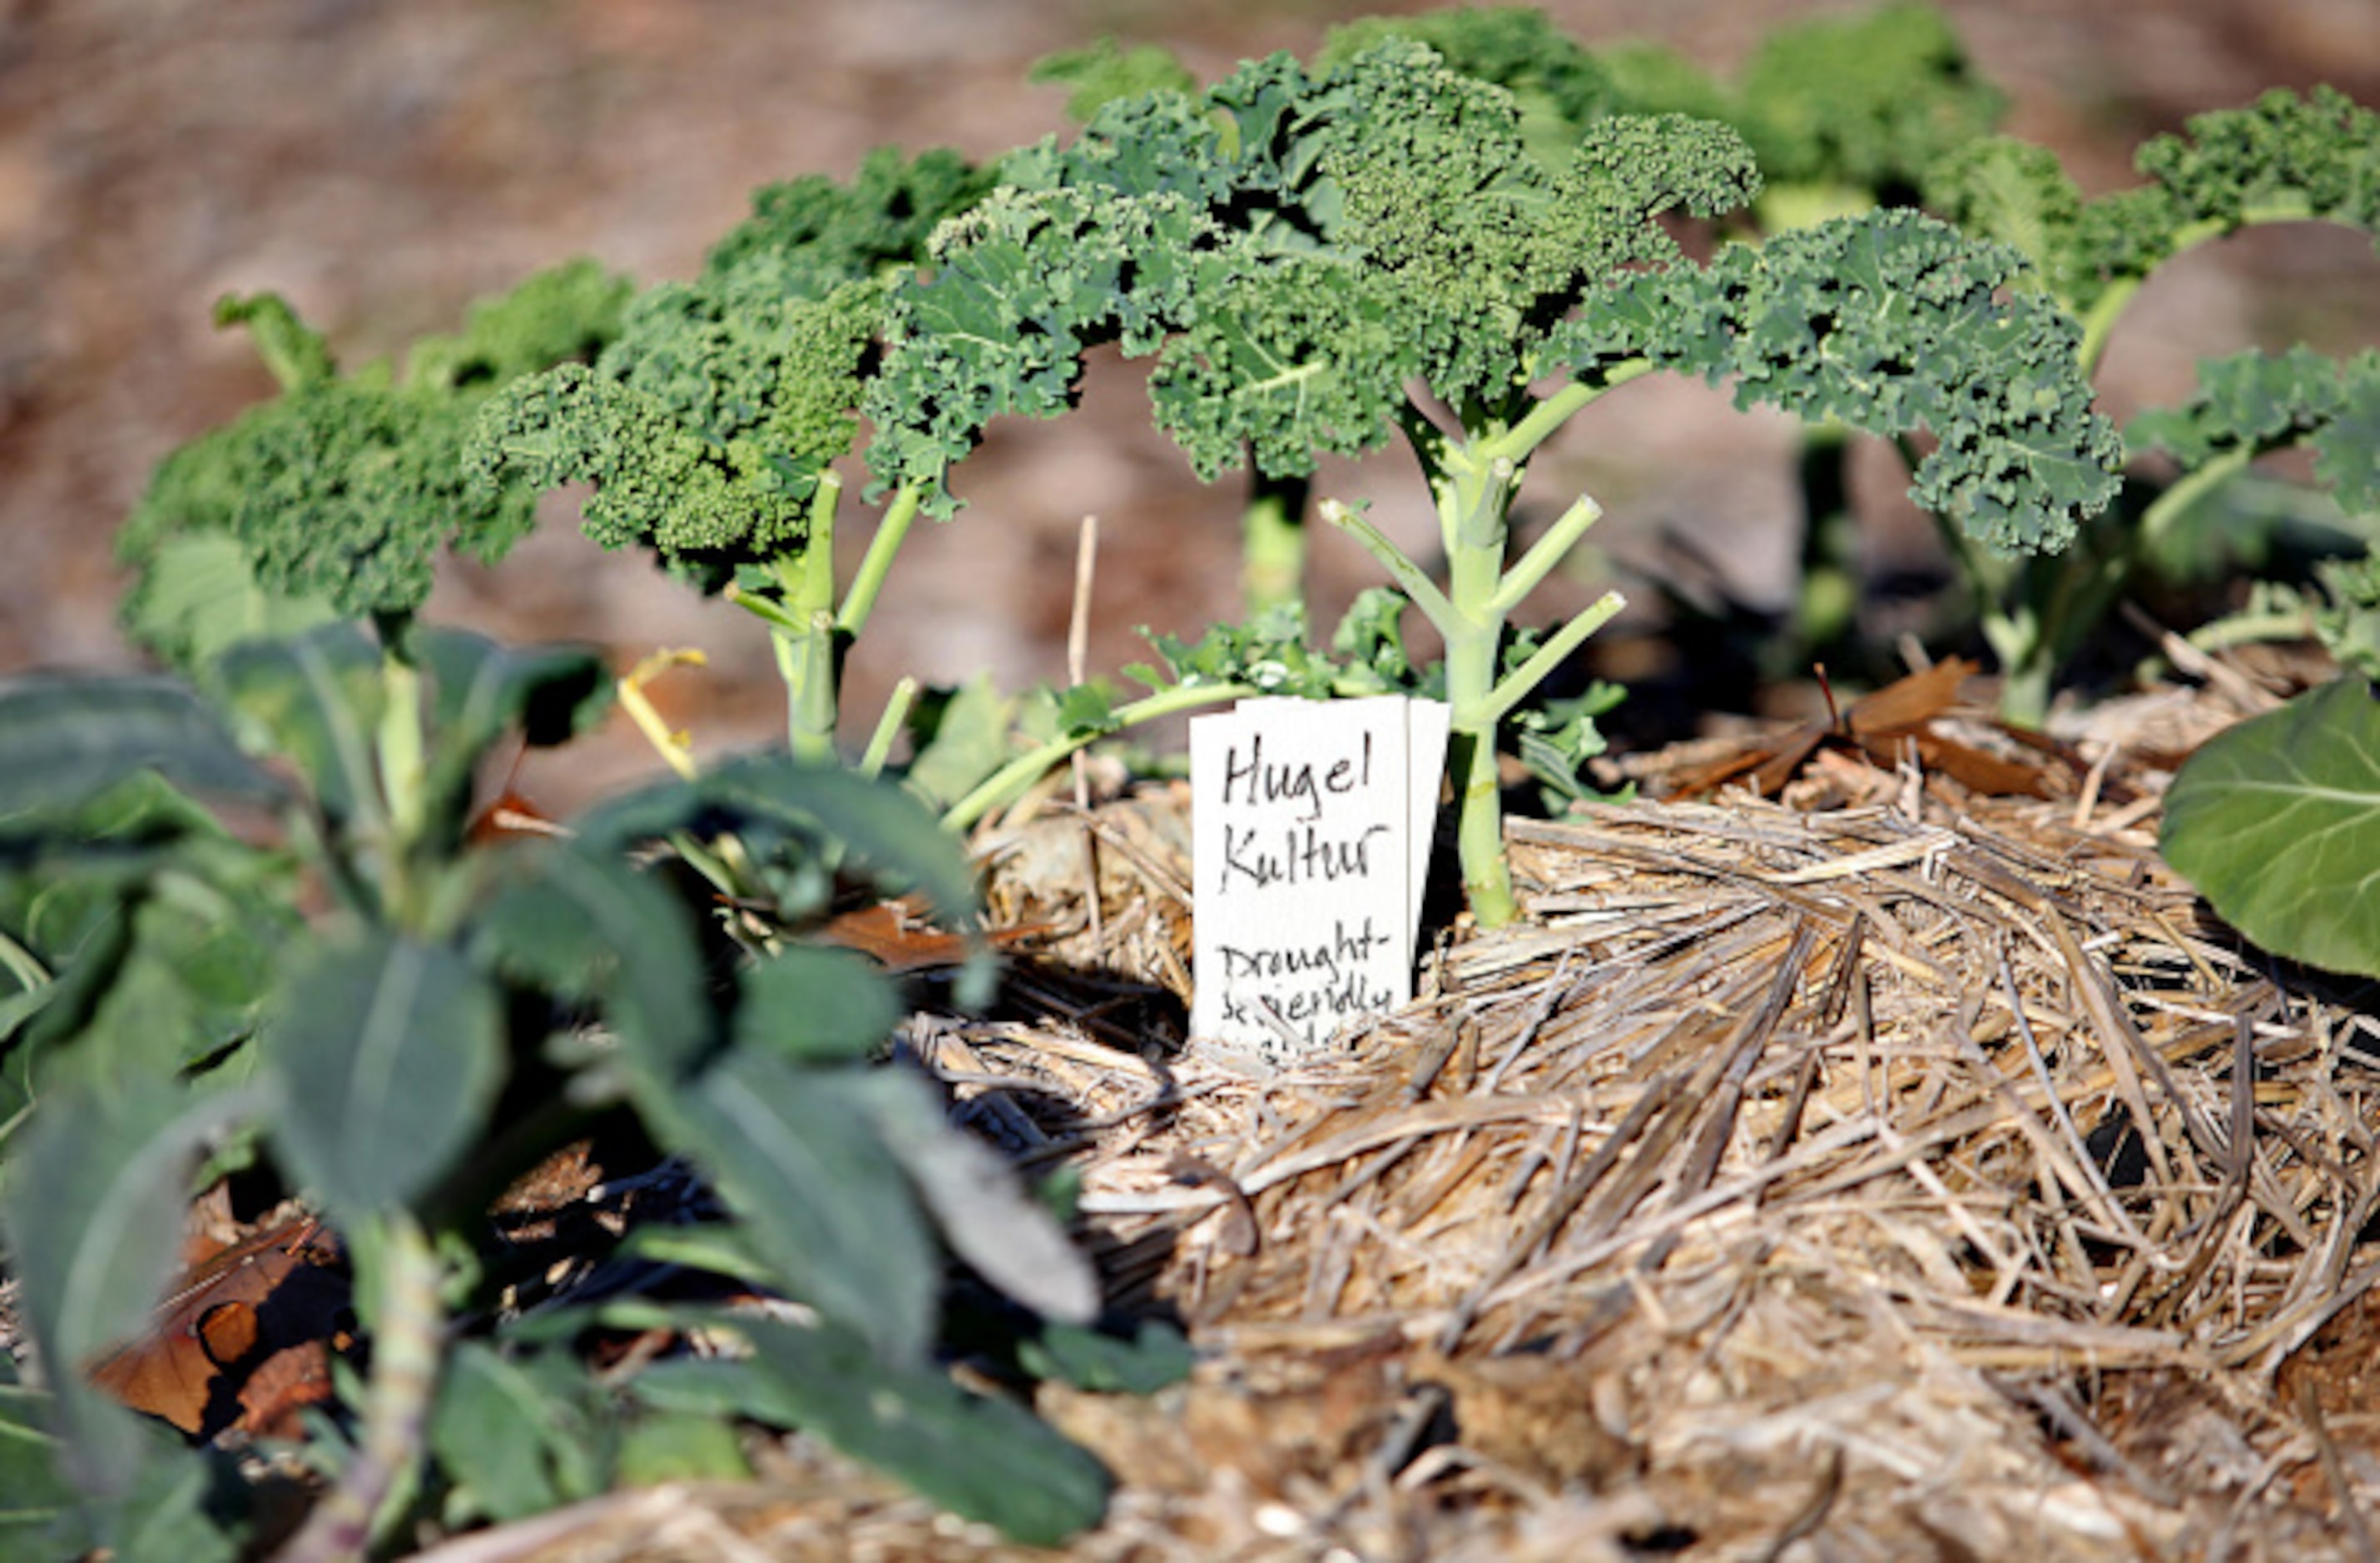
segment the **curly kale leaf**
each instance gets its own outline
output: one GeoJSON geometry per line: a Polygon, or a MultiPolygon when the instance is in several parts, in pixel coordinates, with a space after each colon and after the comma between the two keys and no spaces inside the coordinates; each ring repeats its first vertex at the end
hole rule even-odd
{"type": "Polygon", "coordinates": [[[1106,103],[1161,91],[1189,93],[1196,89],[1196,78],[1169,49],[1150,43],[1125,48],[1111,36],[1084,48],[1052,54],[1035,62],[1026,75],[1031,83],[1062,85],[1073,89],[1065,106],[1067,115],[1078,123],[1088,122],[1106,103]]]}
{"type": "Polygon", "coordinates": [[[723,585],[739,564],[798,550],[806,534],[804,508],[816,476],[782,468],[760,443],[746,438],[714,442],[689,427],[663,398],[578,365],[518,382],[487,405],[468,452],[472,474],[482,486],[518,485],[532,491],[575,480],[594,485],[582,516],[587,534],[604,548],[644,546],[712,589],[723,585]]]}
{"type": "Polygon", "coordinates": [[[1304,477],[1315,471],[1318,452],[1352,456],[1381,444],[1401,384],[1425,370],[1425,358],[1402,298],[1383,276],[1319,256],[1291,256],[1239,266],[1228,260],[1205,265],[1196,323],[1168,343],[1148,384],[1158,423],[1182,446],[1202,480],[1246,462],[1273,478],[1304,477]]]}
{"type": "MultiPolygon", "coordinates": [[[[161,465],[118,540],[121,556],[148,571],[171,539],[188,534],[225,533],[240,544],[254,581],[278,597],[317,599],[346,618],[398,615],[416,611],[430,593],[436,553],[448,547],[489,562],[501,557],[533,524],[533,495],[519,487],[476,488],[468,482],[460,456],[475,401],[431,388],[392,386],[381,376],[368,375],[297,389],[179,448],[161,465]]],[[[179,632],[163,624],[145,636],[162,654],[176,655],[179,632]]],[[[140,634],[146,585],[127,603],[129,621],[140,634]]]]}
{"type": "Polygon", "coordinates": [[[143,569],[143,581],[127,600],[127,624],[153,651],[175,660],[194,652],[188,626],[154,620],[148,611],[169,583],[148,579],[148,571],[171,567],[171,542],[190,534],[223,533],[239,543],[250,578],[274,597],[322,602],[347,620],[413,613],[425,601],[442,547],[495,563],[536,524],[536,501],[525,488],[475,488],[463,478],[462,447],[471,407],[437,390],[398,388],[364,378],[296,389],[186,444],[162,462],[119,538],[121,556],[143,569]]]}
{"type": "Polygon", "coordinates": [[[1523,6],[1464,7],[1410,16],[1365,18],[1331,28],[1315,63],[1325,67],[1346,62],[1394,36],[1418,41],[1439,54],[1452,70],[1509,91],[1520,110],[1522,138],[1533,155],[1547,167],[1560,167],[1583,128],[1593,119],[1636,107],[1623,99],[1602,63],[1535,8],[1523,6]]]}
{"type": "Polygon", "coordinates": [[[2110,423],[2090,411],[2091,391],[2076,365],[2076,326],[2037,295],[1999,296],[2022,263],[2011,250],[1966,241],[1947,225],[1908,212],[1870,212],[1725,250],[1706,268],[1677,267],[1628,278],[1594,298],[1560,345],[1583,374],[1642,355],[1659,366],[1735,382],[1738,405],[1765,402],[1812,418],[1832,418],[1884,435],[1931,430],[1937,445],[1919,465],[1911,492],[1919,504],[1959,518],[1968,534],[1994,551],[2056,551],[2115,494],[2121,446],[2110,423]]]}
{"type": "Polygon", "coordinates": [[[586,530],[604,547],[647,546],[668,566],[717,588],[743,565],[768,564],[798,553],[807,543],[808,504],[832,463],[854,448],[864,381],[872,368],[886,288],[921,258],[932,230],[981,196],[990,177],[950,151],[929,151],[910,162],[891,148],[870,152],[849,187],[815,177],[764,188],[755,197],[753,215],[714,248],[697,281],[658,285],[628,304],[618,336],[588,370],[574,366],[518,383],[490,404],[475,432],[469,461],[482,484],[519,481],[537,489],[582,480],[597,489],[584,509],[586,530]]]}
{"type": "Polygon", "coordinates": [[[625,310],[635,286],[625,277],[607,272],[592,260],[583,259],[540,273],[505,295],[471,305],[461,334],[428,337],[415,344],[407,357],[406,383],[450,390],[490,389],[564,362],[591,360],[620,333],[625,310]]]}
{"type": "Polygon", "coordinates": [[[2314,474],[2350,513],[2380,512],[2380,352],[2368,350],[2340,363],[2301,345],[2276,356],[2252,351],[2202,362],[2196,392],[2183,406],[2143,412],[2125,430],[2133,449],[2161,449],[2192,470],[2229,453],[2255,455],[2306,442],[2315,450],[2314,474]]]}
{"type": "Polygon", "coordinates": [[[932,282],[907,282],[893,295],[884,358],[868,388],[865,410],[876,430],[868,459],[880,481],[931,483],[928,512],[946,517],[957,509],[942,482],[949,467],[969,453],[992,418],[1012,413],[1050,418],[1072,406],[1085,349],[1099,341],[1124,340],[1129,349],[1147,353],[1187,306],[1194,274],[1212,268],[1212,224],[1184,200],[1161,195],[1138,200],[1094,190],[1060,188],[1038,192],[1003,189],[946,228],[939,240],[932,282]]]}
{"type": "Polygon", "coordinates": [[[1891,5],[1861,16],[1821,18],[1770,32],[1738,78],[1736,109],[1725,117],[1743,131],[1771,184],[1836,185],[1881,198],[1915,189],[1927,167],[1942,155],[1992,130],[2007,108],[2006,95],[1976,75],[1955,32],[1937,10],[1926,5],[1891,5]]]}
{"type": "Polygon", "coordinates": [[[2143,147],[2134,160],[2140,172],[2167,192],[2188,219],[2215,221],[2231,227],[2276,208],[2380,233],[2380,117],[2331,87],[2322,86],[2301,97],[2286,90],[2268,91],[2248,108],[2210,112],[2189,119],[2183,135],[2159,137],[2143,147]]]}
{"type": "Polygon", "coordinates": [[[2071,299],[2095,283],[2095,278],[2073,270],[2087,247],[2082,240],[2085,205],[2080,191],[2051,150],[2007,136],[1978,138],[1941,158],[1925,174],[1922,190],[1925,208],[1971,234],[2011,246],[2028,258],[2034,269],[2016,279],[2016,285],[2044,288],[2059,298],[2071,299]]]}
{"type": "Polygon", "coordinates": [[[943,220],[978,202],[996,183],[991,170],[976,168],[953,150],[933,149],[906,161],[897,148],[880,147],[869,151],[848,186],[818,175],[763,188],[754,194],[752,214],[710,249],[695,288],[727,312],[748,306],[822,299],[846,283],[882,279],[921,258],[929,237],[943,220]]]}
{"type": "Polygon", "coordinates": [[[534,493],[517,485],[473,483],[465,471],[463,449],[479,406],[495,387],[569,357],[589,356],[616,332],[628,285],[581,260],[534,276],[509,294],[474,306],[463,333],[418,342],[401,380],[383,363],[342,377],[323,339],[273,294],[226,298],[215,309],[218,323],[244,325],[284,393],[177,449],[160,465],[118,539],[118,555],[140,572],[122,611],[128,634],[167,660],[188,669],[245,634],[284,631],[332,616],[384,619],[412,614],[428,596],[442,548],[493,563],[533,526],[534,493]]]}
{"type": "Polygon", "coordinates": [[[1927,204],[1971,231],[2015,244],[2031,255],[2054,291],[2077,314],[2087,314],[2112,290],[2131,286],[2190,245],[2252,224],[2294,220],[2325,221],[2353,226],[2380,238],[2380,117],[2331,88],[2320,87],[2304,95],[2275,90],[2247,108],[2210,112],[2191,118],[2182,134],[2159,137],[2143,146],[2134,162],[2148,183],[2085,203],[2053,158],[2038,149],[1998,140],[1968,149],[1938,164],[1926,182],[1927,204]]]}
{"type": "Polygon", "coordinates": [[[1657,220],[1672,209],[1708,214],[1742,201],[1757,184],[1748,151],[1730,130],[1681,120],[1598,120],[1561,172],[1550,175],[1525,148],[1511,94],[1452,70],[1420,43],[1395,39],[1313,79],[1285,55],[1251,64],[1196,100],[1168,92],[1107,105],[1071,149],[1044,144],[1003,165],[1014,184],[943,231],[932,271],[895,288],[886,360],[870,390],[871,466],[880,482],[928,480],[936,515],[956,508],[941,479],[996,415],[1054,416],[1072,405],[1086,348],[1113,341],[1133,356],[1163,349],[1150,387],[1159,418],[1204,476],[1250,461],[1272,478],[1307,474],[1319,452],[1353,454],[1385,442],[1415,379],[1451,406],[1493,417],[1524,399],[1546,333],[1612,270],[1674,260],[1678,250],[1657,220]]]}

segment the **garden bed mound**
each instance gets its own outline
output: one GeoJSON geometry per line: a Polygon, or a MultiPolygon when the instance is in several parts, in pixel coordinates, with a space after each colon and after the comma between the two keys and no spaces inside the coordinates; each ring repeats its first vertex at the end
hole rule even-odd
{"type": "MultiPolygon", "coordinates": [[[[2155,854],[2155,776],[2105,769],[2082,796],[1998,803],[1881,771],[1864,804],[1815,813],[1735,793],[1711,804],[1633,803],[1509,827],[1524,916],[1510,928],[1442,939],[1414,1005],[1341,1037],[1343,1050],[1280,1074],[1175,1043],[1187,982],[1186,838],[1178,787],[982,833],[997,911],[1021,951],[1002,1012],[912,1017],[904,1049],[1029,1170],[1079,1173],[1081,1223],[1120,1309],[1177,1319],[1201,1356],[1191,1379],[1146,1399],[1042,1387],[1038,1409],[1107,1460],[1120,1482],[1106,1521],[1067,1552],[1082,1558],[2369,1557],[2354,1490],[2380,1479],[2380,1400],[2362,1364],[2380,1320],[2371,1145],[2380,1050],[2365,992],[2276,965],[2214,919],[2155,854]]],[[[615,1495],[529,1557],[714,1557],[726,1540],[780,1557],[1019,1555],[795,1438],[777,1447],[759,1486],[615,1495]]]]}

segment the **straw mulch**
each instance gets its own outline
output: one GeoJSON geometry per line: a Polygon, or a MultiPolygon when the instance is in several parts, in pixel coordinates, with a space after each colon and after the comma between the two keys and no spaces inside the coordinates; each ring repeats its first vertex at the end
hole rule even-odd
{"type": "MultiPolygon", "coordinates": [[[[998,908],[1051,952],[1020,966],[1006,1016],[916,1018],[906,1049],[948,1085],[963,1117],[1038,1170],[1077,1169],[1084,1225],[1122,1306],[1178,1316],[1203,1356],[1193,1380],[1146,1400],[1043,1389],[1041,1411],[1103,1455],[1122,1482],[1107,1523],[1072,1548],[1075,1557],[2370,1557],[2362,1511],[2380,1486],[2374,1129],[2380,1047],[2363,994],[2276,966],[2216,922],[2155,854],[2155,782],[2099,769],[2083,796],[2009,806],[1962,798],[1914,772],[1869,772],[1865,802],[1816,813],[1751,798],[1606,807],[1510,830],[1527,915],[1511,929],[1442,943],[1414,1006],[1344,1038],[1344,1052],[1277,1076],[1150,1040],[1178,1030],[1188,941],[1178,796],[1160,793],[989,836],[998,908]],[[1094,948],[1108,977],[1067,969],[1094,948]]],[[[609,1498],[645,1519],[578,1529],[562,1557],[769,1556],[978,1557],[1005,1550],[794,1439],[763,1487],[609,1498]]]]}

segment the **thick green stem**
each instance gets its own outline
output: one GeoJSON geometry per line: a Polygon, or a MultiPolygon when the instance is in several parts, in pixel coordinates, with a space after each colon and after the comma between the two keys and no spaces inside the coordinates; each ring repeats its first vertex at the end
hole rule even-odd
{"type": "Polygon", "coordinates": [[[795,758],[810,763],[830,763],[836,757],[835,734],[839,718],[840,647],[836,624],[832,543],[843,483],[831,472],[820,479],[811,503],[807,537],[801,553],[776,560],[773,568],[784,597],[783,621],[772,621],[773,645],[780,674],[787,692],[788,748],[795,758]]]}
{"type": "Polygon", "coordinates": [[[900,489],[880,520],[857,572],[847,589],[835,622],[846,644],[859,635],[866,625],[893,560],[919,510],[925,488],[914,482],[900,489]]]}
{"type": "Polygon", "coordinates": [[[1518,915],[1503,847],[1500,779],[1496,748],[1495,685],[1506,614],[1495,607],[1501,586],[1509,513],[1520,469],[1508,458],[1479,459],[1473,451],[1451,459],[1438,488],[1442,532],[1448,541],[1450,616],[1440,624],[1451,733],[1450,769],[1458,803],[1457,843],[1467,904],[1481,927],[1503,927],[1518,915]]]}
{"type": "Polygon", "coordinates": [[[1269,478],[1258,472],[1254,478],[1243,521],[1242,586],[1244,612],[1248,621],[1275,609],[1302,603],[1306,547],[1305,517],[1312,491],[1309,478],[1269,478]]]}
{"type": "Polygon", "coordinates": [[[1114,711],[1114,726],[1101,731],[1063,735],[1047,742],[1005,765],[944,812],[941,819],[945,828],[958,832],[968,829],[992,809],[1011,801],[1055,764],[1111,732],[1224,701],[1262,695],[1262,689],[1238,682],[1175,686],[1127,704],[1114,711]]]}
{"type": "Polygon", "coordinates": [[[1325,506],[1325,515],[1364,543],[1441,634],[1451,729],[1449,769],[1458,803],[1457,842],[1467,903],[1481,927],[1501,927],[1518,915],[1502,837],[1501,794],[1496,742],[1499,722],[1622,606],[1617,594],[1609,594],[1571,622],[1508,678],[1498,680],[1506,620],[1528,594],[1546,579],[1601,515],[1592,499],[1581,497],[1509,571],[1505,565],[1512,504],[1528,456],[1571,418],[1613,386],[1653,371],[1649,361],[1632,358],[1573,382],[1529,406],[1507,426],[1488,426],[1459,441],[1413,409],[1399,418],[1437,498],[1441,539],[1449,563],[1444,592],[1370,524],[1342,507],[1325,506]]]}
{"type": "Polygon", "coordinates": [[[371,1316],[372,1361],[359,1448],[336,1486],[319,1502],[301,1529],[279,1556],[281,1563],[349,1563],[367,1555],[375,1518],[385,1501],[407,1476],[423,1445],[440,1363],[443,1318],[440,1299],[441,1267],[425,1232],[407,1215],[383,1218],[377,1248],[371,1316]]]}
{"type": "Polygon", "coordinates": [[[772,641],[780,675],[787,690],[788,747],[795,758],[809,763],[828,764],[836,757],[835,736],[840,714],[835,671],[837,649],[832,615],[820,612],[799,633],[773,632],[772,641]]]}
{"type": "Polygon", "coordinates": [[[393,641],[385,641],[382,660],[382,706],[373,741],[381,796],[382,865],[381,893],[383,913],[403,926],[415,926],[415,854],[427,828],[427,764],[420,672],[393,641]]]}

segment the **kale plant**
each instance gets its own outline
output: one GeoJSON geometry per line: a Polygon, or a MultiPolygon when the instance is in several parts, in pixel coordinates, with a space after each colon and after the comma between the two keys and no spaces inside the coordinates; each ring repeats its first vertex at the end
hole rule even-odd
{"type": "Polygon", "coordinates": [[[524,485],[473,486],[460,459],[474,418],[490,394],[523,375],[594,354],[617,333],[630,285],[584,260],[555,268],[470,309],[463,332],[415,343],[401,370],[382,361],[342,374],[326,342],[274,295],[225,298],[215,310],[219,325],[244,324],[280,387],[279,395],[177,449],[160,466],[118,539],[118,554],[138,572],[122,613],[131,637],[186,672],[249,635],[288,632],[335,617],[371,620],[394,637],[429,597],[437,553],[445,548],[492,563],[530,530],[536,496],[524,485]]]}
{"type": "Polygon", "coordinates": [[[1502,851],[1495,738],[1500,722],[1621,607],[1610,593],[1503,672],[1509,619],[1600,514],[1582,496],[1517,560],[1507,559],[1511,508],[1531,458],[1548,438],[1610,390],[1660,369],[1733,380],[1739,398],[1896,435],[1925,429],[1934,439],[1912,491],[1988,551],[2057,550],[2113,492],[2114,431],[2090,413],[2071,323],[2046,300],[2011,287],[2024,269],[2017,253],[1900,212],[1840,219],[1693,263],[1663,224],[1670,216],[1715,217],[1742,206],[1760,187],[1750,148],[1728,127],[1675,115],[1592,120],[1559,165],[1531,151],[1513,94],[1451,68],[1426,45],[1398,38],[1314,74],[1285,55],[1252,64],[1198,96],[1165,91],[1110,103],[1070,146],[1048,141],[1002,164],[1004,185],[937,235],[929,266],[894,287],[885,357],[865,400],[878,488],[919,492],[929,515],[957,507],[944,479],[998,415],[1056,416],[1073,406],[1085,351],[1101,342],[1157,358],[1148,384],[1157,418],[1205,479],[1243,464],[1275,478],[1310,475],[1319,454],[1361,454],[1402,434],[1430,486],[1448,567],[1443,588],[1352,507],[1323,510],[1367,548],[1443,637],[1465,891],[1484,925],[1515,913],[1502,851]]]}
{"type": "MultiPolygon", "coordinates": [[[[2247,108],[2198,115],[2181,134],[2155,138],[2135,157],[2145,183],[2087,202],[2048,151],[2001,137],[1979,141],[1942,161],[1926,181],[1927,203],[1971,231],[2015,245],[2035,262],[2029,283],[2080,320],[2079,364],[2094,374],[2128,306],[2157,269],[2201,245],[2256,225],[2301,222],[2338,223],[2380,237],[2380,116],[2325,87],[2304,94],[2271,91],[2247,108]]],[[[2058,560],[1993,561],[1945,532],[1977,591],[1984,631],[2005,672],[2004,712],[2015,721],[2039,722],[2057,677],[2142,570],[2170,551],[2192,513],[2265,454],[2296,445],[2313,447],[2316,477],[2350,511],[2372,509],[2374,432],[2380,432],[2380,376],[2367,357],[2336,363],[2301,345],[2277,355],[2252,353],[2206,361],[2196,392],[2183,406],[2142,413],[2125,431],[2128,457],[2161,453],[2179,466],[2170,481],[2141,483],[2091,529],[2083,544],[2058,560]]]]}
{"type": "Polygon", "coordinates": [[[586,532],[605,547],[645,547],[670,571],[729,598],[767,622],[788,697],[788,738],[795,755],[820,760],[834,753],[841,660],[867,620],[924,491],[905,486],[879,516],[864,563],[838,600],[832,543],[844,480],[832,468],[858,437],[857,409],[872,370],[886,293],[918,259],[934,226],[980,196],[990,180],[951,151],[929,151],[912,161],[879,148],[847,187],[817,176],[760,190],[750,217],[714,246],[695,282],[661,284],[632,301],[617,339],[590,365],[572,363],[509,386],[483,410],[466,454],[479,495],[584,480],[595,488],[583,511],[586,532]]]}

